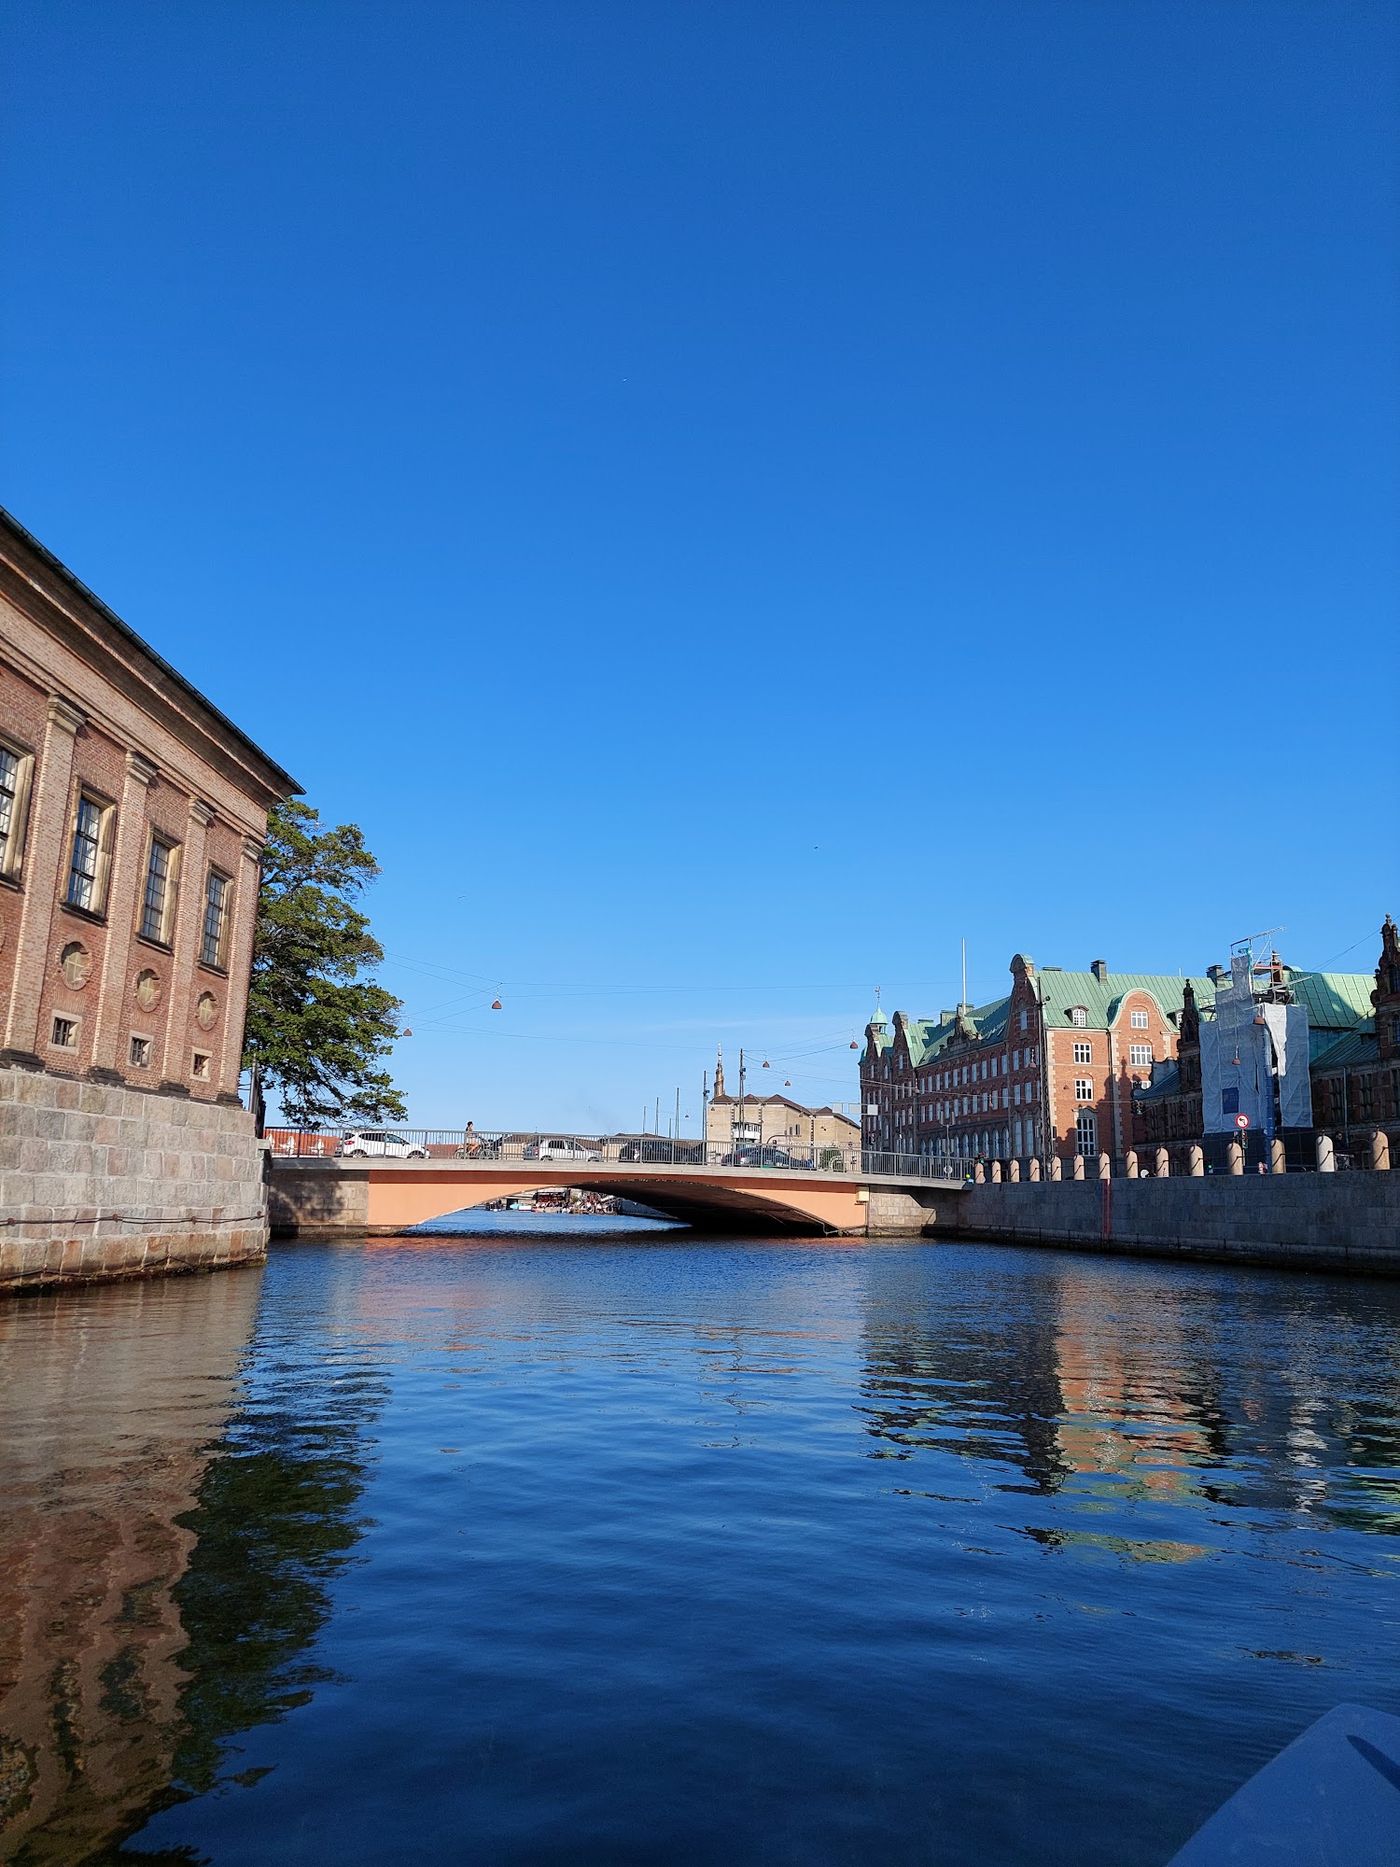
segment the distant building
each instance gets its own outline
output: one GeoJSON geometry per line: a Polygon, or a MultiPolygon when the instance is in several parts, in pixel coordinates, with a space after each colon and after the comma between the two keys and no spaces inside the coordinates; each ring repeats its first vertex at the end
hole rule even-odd
{"type": "MultiPolygon", "coordinates": [[[[1281,1131],[1324,1131],[1346,1144],[1355,1131],[1382,1129],[1400,1136],[1400,946],[1394,921],[1387,915],[1381,931],[1381,956],[1374,974],[1305,972],[1282,965],[1276,956],[1255,976],[1245,1021],[1227,1027],[1189,1005],[1182,1020],[1178,1058],[1159,1067],[1134,1100],[1138,1138],[1149,1145],[1201,1140],[1230,1129],[1237,1111],[1250,1117],[1250,1132],[1271,1133],[1274,1109],[1281,1131]],[[1301,1014],[1308,1067],[1307,1097],[1298,1083],[1286,1106],[1282,1094],[1268,1110],[1257,1089],[1276,1068],[1279,1049],[1269,1020],[1278,1021],[1274,1003],[1287,1004],[1301,1014]]],[[[1290,1038],[1285,1031],[1285,1063],[1292,1063],[1300,1053],[1290,1038]]],[[[1212,967],[1213,979],[1226,983],[1224,968],[1212,967]]]]}
{"type": "Polygon", "coordinates": [[[708,1145],[727,1150],[776,1144],[817,1148],[859,1149],[861,1141],[860,1122],[832,1106],[810,1107],[778,1093],[731,1095],[726,1089],[722,1049],[717,1056],[714,1090],[706,1111],[705,1137],[708,1145]]]}
{"type": "Polygon", "coordinates": [[[937,1018],[914,1018],[898,1010],[890,1022],[878,1008],[867,1027],[860,1067],[864,1146],[867,1150],[936,1156],[999,1158],[1108,1153],[1120,1157],[1133,1142],[1133,1090],[1149,1081],[1154,1065],[1176,1058],[1180,1019],[1190,991],[1209,1002],[1214,991],[1209,979],[1113,972],[1099,959],[1083,972],[1036,966],[1019,953],[1010,962],[1011,992],[984,1004],[941,1011],[937,1018]]]}
{"type": "Polygon", "coordinates": [[[237,1091],[263,839],[269,807],[298,789],[293,780],[10,517],[0,512],[0,1202],[0,1286],[72,1275],[90,1277],[261,1252],[264,1240],[259,1149],[237,1091]]]}

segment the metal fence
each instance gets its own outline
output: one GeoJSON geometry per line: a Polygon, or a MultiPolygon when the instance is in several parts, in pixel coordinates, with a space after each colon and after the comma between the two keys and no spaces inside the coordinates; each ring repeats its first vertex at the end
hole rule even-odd
{"type": "Polygon", "coordinates": [[[551,1166],[633,1165],[726,1168],[959,1181],[972,1176],[974,1160],[870,1150],[779,1138],[762,1143],[727,1145],[650,1134],[582,1135],[557,1131],[512,1131],[423,1129],[397,1126],[311,1131],[269,1126],[265,1134],[273,1159],[324,1160],[420,1160],[535,1163],[551,1166]]]}

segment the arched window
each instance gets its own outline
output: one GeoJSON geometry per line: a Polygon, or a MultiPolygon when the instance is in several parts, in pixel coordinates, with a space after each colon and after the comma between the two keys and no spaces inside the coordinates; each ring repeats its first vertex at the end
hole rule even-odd
{"type": "Polygon", "coordinates": [[[1081,1108],[1077,1114],[1075,1131],[1076,1151],[1085,1156],[1096,1155],[1098,1151],[1097,1120],[1095,1111],[1081,1108]]]}

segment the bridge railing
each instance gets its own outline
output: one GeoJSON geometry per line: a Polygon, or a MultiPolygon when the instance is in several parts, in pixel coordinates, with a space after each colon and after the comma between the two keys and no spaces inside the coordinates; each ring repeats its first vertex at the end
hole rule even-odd
{"type": "Polygon", "coordinates": [[[611,1164],[817,1172],[849,1176],[888,1176],[906,1179],[962,1180],[973,1172],[972,1159],[877,1151],[788,1137],[731,1145],[649,1134],[582,1135],[557,1131],[504,1131],[394,1127],[341,1128],[312,1131],[270,1126],[265,1135],[273,1158],[305,1161],[427,1159],[444,1161],[537,1163],[550,1166],[611,1164]]]}

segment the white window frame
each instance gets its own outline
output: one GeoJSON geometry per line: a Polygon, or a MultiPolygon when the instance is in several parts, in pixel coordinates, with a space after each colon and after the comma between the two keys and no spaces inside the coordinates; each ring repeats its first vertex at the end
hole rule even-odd
{"type": "Polygon", "coordinates": [[[1077,1065],[1091,1064],[1093,1060],[1092,1053],[1092,1046],[1088,1041],[1078,1040],[1073,1044],[1073,1062],[1077,1065]]]}
{"type": "Polygon", "coordinates": [[[1087,1024],[1087,1008],[1080,1006],[1070,1008],[1069,1016],[1071,1024],[1077,1028],[1085,1028],[1087,1024]]]}
{"type": "Polygon", "coordinates": [[[1130,1027],[1137,1030],[1149,1030],[1149,1018],[1146,1009],[1136,1008],[1130,1012],[1130,1027]]]}
{"type": "Polygon", "coordinates": [[[1098,1151],[1097,1113],[1092,1107],[1080,1107],[1076,1113],[1075,1136],[1076,1153],[1088,1157],[1096,1155],[1098,1151]]]}
{"type": "Polygon", "coordinates": [[[1092,1103],[1095,1099],[1095,1086],[1091,1078],[1075,1078],[1075,1104],[1086,1103],[1092,1103]]]}
{"type": "Polygon", "coordinates": [[[1150,1067],[1153,1061],[1152,1044],[1140,1044],[1134,1043],[1129,1046],[1130,1067],[1150,1067]]]}

